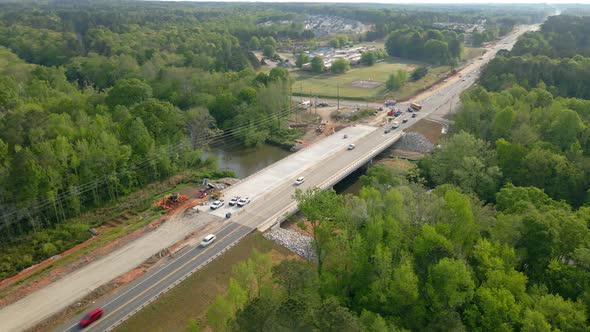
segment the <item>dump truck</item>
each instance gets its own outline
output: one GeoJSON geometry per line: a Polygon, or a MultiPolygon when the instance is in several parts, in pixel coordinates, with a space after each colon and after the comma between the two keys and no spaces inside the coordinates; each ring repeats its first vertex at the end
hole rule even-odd
{"type": "Polygon", "coordinates": [[[410,106],[413,110],[418,111],[422,109],[422,105],[416,103],[412,103],[410,106]]]}

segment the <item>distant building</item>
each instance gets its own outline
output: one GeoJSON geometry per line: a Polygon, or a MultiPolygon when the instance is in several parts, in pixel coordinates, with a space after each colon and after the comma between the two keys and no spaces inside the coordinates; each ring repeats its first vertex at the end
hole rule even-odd
{"type": "MultiPolygon", "coordinates": [[[[351,65],[356,65],[360,64],[363,52],[377,49],[373,46],[359,46],[355,47],[346,49],[335,49],[326,47],[304,53],[311,55],[309,56],[313,57],[317,56],[321,57],[324,62],[325,69],[328,70],[331,68],[333,61],[339,58],[343,58],[347,60],[351,65]]],[[[311,63],[307,63],[302,65],[301,70],[311,70],[311,63]]]]}
{"type": "Polygon", "coordinates": [[[459,23],[451,22],[441,22],[433,23],[431,27],[438,29],[451,30],[462,33],[469,33],[476,29],[480,31],[486,30],[485,29],[481,21],[476,24],[459,23]]]}

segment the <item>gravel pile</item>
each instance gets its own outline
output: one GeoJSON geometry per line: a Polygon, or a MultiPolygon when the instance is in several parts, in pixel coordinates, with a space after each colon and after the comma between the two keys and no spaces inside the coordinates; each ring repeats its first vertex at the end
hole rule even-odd
{"type": "Polygon", "coordinates": [[[399,149],[401,150],[418,152],[422,153],[426,153],[430,152],[434,150],[434,145],[427,139],[421,134],[413,132],[410,132],[403,136],[394,146],[395,149],[399,149]]]}
{"type": "Polygon", "coordinates": [[[315,260],[315,252],[311,246],[312,238],[309,236],[305,235],[293,230],[280,228],[275,228],[263,234],[264,237],[281,245],[300,256],[306,259],[311,261],[315,260]]]}

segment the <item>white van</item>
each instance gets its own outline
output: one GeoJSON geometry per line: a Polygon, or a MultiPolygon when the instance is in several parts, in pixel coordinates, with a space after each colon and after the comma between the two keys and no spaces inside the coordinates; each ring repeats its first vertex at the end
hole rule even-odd
{"type": "Polygon", "coordinates": [[[200,244],[201,247],[205,247],[212,243],[216,238],[217,237],[213,234],[210,234],[206,236],[200,244]]]}

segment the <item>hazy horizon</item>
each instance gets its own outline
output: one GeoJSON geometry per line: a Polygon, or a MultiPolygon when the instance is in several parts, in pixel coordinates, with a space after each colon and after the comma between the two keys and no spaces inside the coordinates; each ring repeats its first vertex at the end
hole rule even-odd
{"type": "Polygon", "coordinates": [[[403,0],[399,1],[395,0],[372,0],[368,1],[350,0],[324,0],[320,1],[314,0],[214,0],[216,1],[208,0],[152,0],[155,1],[186,2],[258,2],[281,3],[344,3],[369,4],[373,3],[388,4],[590,4],[590,0],[580,1],[561,1],[557,0],[551,1],[525,0],[514,1],[506,0],[495,0],[491,1],[479,0],[423,0],[411,1],[403,0]]]}

